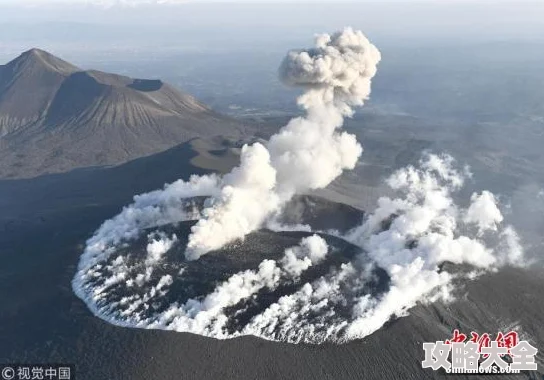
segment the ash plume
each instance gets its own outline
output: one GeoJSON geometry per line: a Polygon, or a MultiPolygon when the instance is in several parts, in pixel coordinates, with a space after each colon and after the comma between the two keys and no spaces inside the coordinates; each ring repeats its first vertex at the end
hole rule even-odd
{"type": "Polygon", "coordinates": [[[306,92],[297,100],[306,112],[305,116],[293,119],[267,142],[266,147],[260,144],[244,147],[240,166],[225,177],[221,195],[215,199],[215,204],[204,211],[204,217],[194,227],[188,243],[187,258],[196,259],[210,250],[216,249],[261,227],[268,217],[278,212],[285,203],[294,195],[311,189],[324,188],[347,169],[353,169],[363,151],[355,136],[339,130],[343,123],[344,117],[352,114],[352,106],[361,106],[370,95],[371,81],[375,74],[381,57],[377,48],[359,31],[348,28],[343,31],[330,35],[325,34],[317,37],[315,47],[307,50],[289,52],[281,66],[280,75],[283,81],[290,85],[303,87],[306,92]]]}
{"type": "Polygon", "coordinates": [[[363,150],[354,136],[340,130],[345,116],[352,115],[352,106],[361,106],[370,94],[371,79],[375,74],[381,57],[379,52],[360,31],[349,28],[332,35],[325,34],[317,37],[315,47],[307,50],[289,52],[281,66],[280,76],[288,84],[305,88],[305,93],[297,100],[306,112],[305,116],[293,119],[265,144],[258,143],[243,146],[240,161],[240,165],[221,178],[214,176],[194,177],[188,182],[178,181],[164,189],[136,197],[134,204],[125,208],[121,214],[103,224],[88,244],[87,250],[90,257],[94,252],[106,251],[123,240],[136,237],[141,229],[151,226],[171,223],[186,219],[186,211],[182,212],[182,198],[201,196],[210,197],[197,224],[193,226],[186,252],[186,258],[194,260],[211,250],[217,249],[258,229],[270,218],[281,211],[282,207],[296,194],[309,190],[326,187],[345,170],[354,168],[363,150]]]}

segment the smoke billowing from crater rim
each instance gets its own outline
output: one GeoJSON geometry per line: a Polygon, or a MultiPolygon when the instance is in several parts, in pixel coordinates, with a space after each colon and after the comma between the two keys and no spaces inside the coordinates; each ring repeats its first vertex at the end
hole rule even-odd
{"type": "Polygon", "coordinates": [[[369,97],[371,82],[381,58],[378,50],[359,32],[349,28],[335,34],[318,36],[314,48],[288,53],[279,71],[286,83],[306,88],[298,101],[307,114],[292,120],[267,142],[243,146],[240,165],[224,176],[194,176],[187,182],[180,180],[151,193],[140,195],[118,215],[104,223],[88,241],[73,282],[74,290],[98,317],[123,326],[185,331],[223,339],[250,334],[273,340],[320,343],[326,341],[341,342],[364,337],[380,328],[392,318],[403,316],[419,302],[448,301],[453,298],[452,283],[464,273],[450,273],[440,268],[443,263],[467,264],[483,271],[522,263],[523,251],[516,233],[511,226],[504,226],[497,199],[488,191],[473,194],[469,208],[464,209],[454,203],[452,195],[462,187],[467,172],[457,170],[454,159],[446,155],[426,155],[418,167],[409,166],[394,173],[386,183],[399,194],[397,198],[381,198],[375,211],[347,233],[335,231],[317,231],[309,225],[284,226],[289,230],[301,230],[298,240],[267,257],[261,257],[259,247],[241,263],[236,262],[236,255],[224,255],[227,250],[248,249],[244,244],[267,234],[285,238],[281,223],[282,212],[295,195],[327,186],[345,170],[353,169],[363,151],[353,135],[341,131],[344,118],[369,97]],[[134,243],[145,234],[149,238],[140,254],[134,243]],[[214,272],[219,267],[216,278],[197,271],[214,272]],[[186,230],[162,231],[177,225],[186,230]],[[267,226],[277,232],[262,232],[267,226]],[[197,219],[191,227],[183,223],[197,219]]]}
{"type": "Polygon", "coordinates": [[[315,47],[307,50],[289,52],[280,69],[280,75],[287,83],[305,88],[304,94],[299,97],[298,102],[306,111],[306,115],[292,120],[264,145],[258,143],[242,148],[241,164],[223,178],[221,193],[212,206],[204,210],[203,217],[193,228],[188,244],[187,258],[196,259],[210,250],[216,249],[263,226],[267,219],[281,211],[282,206],[294,195],[313,189],[324,188],[343,172],[354,168],[363,150],[354,135],[340,131],[345,116],[352,114],[351,106],[361,106],[370,94],[372,77],[376,74],[377,66],[381,58],[379,51],[361,32],[347,27],[344,31],[330,35],[324,34],[316,37],[315,47]]]}

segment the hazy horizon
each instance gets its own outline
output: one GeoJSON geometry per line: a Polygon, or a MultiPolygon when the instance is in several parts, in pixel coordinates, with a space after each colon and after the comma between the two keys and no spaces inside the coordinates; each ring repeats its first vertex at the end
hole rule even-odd
{"type": "Polygon", "coordinates": [[[94,52],[112,54],[146,50],[148,54],[177,51],[228,51],[232,50],[279,51],[307,44],[312,35],[341,29],[348,26],[363,30],[372,40],[381,45],[418,46],[433,44],[472,45],[482,43],[507,41],[544,42],[543,25],[540,15],[544,14],[544,3],[475,2],[453,1],[439,4],[431,0],[422,2],[314,3],[301,2],[289,3],[189,3],[175,5],[152,5],[137,7],[115,7],[111,8],[66,6],[60,8],[51,6],[27,7],[21,12],[23,4],[0,0],[0,35],[0,61],[4,61],[33,46],[68,56],[88,55],[94,52]]]}

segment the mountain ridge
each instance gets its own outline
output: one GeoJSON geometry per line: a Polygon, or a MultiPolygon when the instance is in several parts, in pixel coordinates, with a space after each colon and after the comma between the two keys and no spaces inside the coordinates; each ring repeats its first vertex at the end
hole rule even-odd
{"type": "Polygon", "coordinates": [[[158,79],[140,79],[94,70],[84,70],[45,51],[35,48],[25,52],[15,59],[0,67],[0,178],[20,178],[64,171],[80,167],[116,165],[136,158],[160,152],[195,138],[209,138],[220,135],[235,140],[244,138],[252,128],[237,121],[217,113],[193,97],[158,79]]]}

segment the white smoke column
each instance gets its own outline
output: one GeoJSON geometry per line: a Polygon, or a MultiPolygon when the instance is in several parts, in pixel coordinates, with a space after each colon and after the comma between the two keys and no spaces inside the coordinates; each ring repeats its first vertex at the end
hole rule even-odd
{"type": "Polygon", "coordinates": [[[276,170],[271,166],[269,152],[262,144],[258,143],[251,146],[244,146],[241,153],[241,164],[223,178],[223,185],[220,195],[211,200],[214,204],[203,211],[204,218],[200,220],[192,229],[186,253],[187,259],[197,259],[204,253],[210,250],[219,248],[233,239],[238,237],[242,237],[259,227],[262,223],[265,217],[278,208],[280,203],[277,195],[273,190],[276,183],[276,170]]]}
{"type": "Polygon", "coordinates": [[[197,259],[208,251],[216,249],[261,227],[268,217],[279,210],[294,194],[327,186],[345,170],[354,168],[362,152],[362,148],[354,136],[337,130],[342,126],[344,117],[353,115],[352,106],[361,106],[370,95],[371,83],[381,57],[379,52],[360,31],[348,28],[343,31],[330,35],[325,34],[317,37],[315,47],[309,50],[290,52],[285,59],[280,70],[281,79],[288,85],[304,87],[306,91],[297,101],[305,110],[307,115],[292,120],[269,140],[266,148],[259,144],[244,147],[241,159],[241,165],[225,178],[225,186],[215,204],[204,212],[204,216],[193,229],[186,254],[189,259],[197,259]]]}

